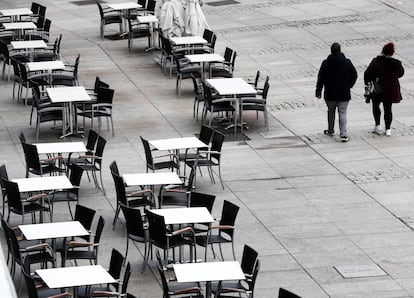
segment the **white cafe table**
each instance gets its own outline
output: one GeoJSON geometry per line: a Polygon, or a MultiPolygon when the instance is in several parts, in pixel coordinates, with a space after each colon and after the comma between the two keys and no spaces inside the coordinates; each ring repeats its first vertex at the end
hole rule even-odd
{"type": "Polygon", "coordinates": [[[211,281],[241,280],[246,279],[238,261],[224,261],[222,262],[208,262],[196,263],[174,264],[173,265],[174,272],[178,282],[206,282],[206,297],[211,297],[211,281]]]}
{"type": "Polygon", "coordinates": [[[70,153],[77,152],[82,153],[87,151],[85,144],[82,142],[52,142],[48,143],[34,143],[37,149],[38,153],[39,154],[53,154],[70,153]]]}
{"type": "Polygon", "coordinates": [[[170,40],[173,45],[178,46],[194,45],[198,45],[207,44],[208,42],[203,37],[199,36],[182,36],[180,37],[171,37],[170,40]]]}
{"type": "Polygon", "coordinates": [[[64,87],[46,88],[46,91],[52,103],[64,103],[65,105],[66,111],[69,116],[69,124],[68,131],[61,137],[63,138],[70,135],[79,134],[77,122],[76,109],[73,105],[77,102],[85,102],[92,101],[91,97],[83,86],[67,86],[69,87],[64,87]]]}
{"type": "Polygon", "coordinates": [[[151,209],[151,212],[164,217],[165,225],[178,224],[185,224],[206,223],[210,223],[214,222],[214,219],[206,207],[191,207],[189,208],[177,208],[155,209],[151,209]]]}
{"type": "Polygon", "coordinates": [[[27,240],[39,240],[60,238],[82,236],[90,234],[88,232],[79,221],[66,221],[64,222],[59,222],[47,223],[35,224],[19,225],[19,228],[27,240]]]}
{"type": "Polygon", "coordinates": [[[207,145],[195,137],[184,137],[180,138],[172,138],[153,140],[148,140],[148,142],[158,150],[178,150],[182,149],[199,148],[207,147],[207,145]]]}
{"type": "Polygon", "coordinates": [[[121,3],[106,3],[107,6],[112,9],[115,10],[122,12],[124,19],[123,24],[124,22],[124,32],[120,34],[124,36],[127,32],[127,22],[126,20],[129,16],[129,10],[139,9],[142,8],[142,5],[141,5],[136,2],[125,2],[121,3]]]}
{"type": "Polygon", "coordinates": [[[92,285],[99,284],[111,283],[115,283],[117,281],[100,265],[90,265],[88,266],[81,266],[67,267],[44,269],[39,269],[35,271],[48,287],[54,289],[72,287],[75,298],[77,295],[76,287],[92,285]]]}
{"type": "Polygon", "coordinates": [[[5,17],[12,17],[12,22],[13,22],[17,21],[19,16],[26,15],[30,16],[34,14],[33,13],[29,8],[15,8],[13,9],[2,9],[0,10],[0,14],[5,17]]]}
{"type": "Polygon", "coordinates": [[[18,183],[19,191],[22,192],[28,192],[47,191],[63,189],[69,189],[74,188],[67,176],[61,175],[63,176],[46,176],[40,177],[24,178],[12,179],[12,182],[18,183]]]}
{"type": "Polygon", "coordinates": [[[64,64],[63,61],[59,60],[55,60],[53,61],[48,61],[30,62],[26,63],[27,68],[29,72],[44,71],[48,72],[54,70],[66,69],[64,64]]]}
{"type": "Polygon", "coordinates": [[[203,54],[195,54],[185,55],[185,59],[186,57],[188,59],[190,63],[202,63],[203,70],[202,75],[202,79],[204,79],[206,70],[208,70],[207,65],[208,63],[215,62],[222,62],[224,61],[224,57],[218,54],[214,53],[207,53],[203,54]]]}
{"type": "Polygon", "coordinates": [[[157,185],[178,184],[182,184],[182,182],[178,175],[174,172],[156,172],[154,173],[145,173],[123,174],[122,176],[124,181],[127,186],[144,186],[148,185],[150,186],[157,185]]]}
{"type": "MultiPolygon", "coordinates": [[[[27,41],[12,41],[11,44],[11,48],[14,50],[26,50],[29,54],[29,58],[32,62],[34,55],[34,50],[37,49],[43,49],[47,48],[47,44],[42,40],[31,40],[27,41]]],[[[18,23],[12,23],[15,24],[20,24],[18,23]]]]}
{"type": "Polygon", "coordinates": [[[10,23],[3,23],[3,26],[5,30],[12,30],[17,31],[18,34],[17,37],[18,40],[21,40],[24,34],[24,30],[33,30],[37,28],[35,24],[32,22],[14,22],[10,23]]]}
{"type": "MultiPolygon", "coordinates": [[[[236,113],[235,111],[236,120],[239,120],[240,114],[242,111],[240,108],[240,95],[248,95],[257,94],[257,90],[251,85],[241,78],[219,78],[217,79],[207,79],[206,82],[213,88],[217,91],[219,95],[226,96],[233,96],[231,100],[235,101],[235,105],[236,113]]],[[[236,121],[236,125],[240,125],[243,130],[243,124],[236,121]]],[[[233,127],[230,125],[228,128],[233,127]]]]}

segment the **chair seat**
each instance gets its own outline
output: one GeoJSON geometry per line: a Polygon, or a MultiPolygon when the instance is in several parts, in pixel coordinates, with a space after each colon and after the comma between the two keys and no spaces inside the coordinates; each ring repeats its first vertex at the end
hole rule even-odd
{"type": "Polygon", "coordinates": [[[222,68],[218,68],[212,67],[210,73],[211,73],[211,77],[217,77],[232,78],[233,76],[233,75],[228,69],[222,68]]]}
{"type": "MultiPolygon", "coordinates": [[[[169,237],[169,248],[171,248],[183,245],[192,245],[194,244],[192,241],[182,237],[181,235],[175,235],[177,236],[173,236],[169,237]]],[[[166,249],[167,248],[166,243],[161,242],[153,241],[153,244],[164,249],[166,249]]]]}
{"type": "Polygon", "coordinates": [[[154,206],[154,203],[147,197],[143,197],[131,199],[131,197],[129,197],[128,204],[130,208],[142,207],[147,206],[154,206]]]}
{"type": "Polygon", "coordinates": [[[76,194],[65,191],[59,192],[55,192],[52,197],[53,203],[57,202],[70,201],[78,201],[76,194]]]}
{"type": "Polygon", "coordinates": [[[88,251],[86,250],[72,250],[74,251],[68,250],[66,255],[65,260],[78,259],[88,259],[86,260],[94,259],[95,257],[95,251],[93,250],[88,251]]]}
{"type": "MultiPolygon", "coordinates": [[[[25,213],[29,213],[39,211],[46,211],[50,210],[48,208],[41,205],[37,203],[30,203],[32,204],[25,205],[24,208],[25,213]]],[[[10,208],[11,211],[17,214],[21,215],[23,212],[23,210],[22,209],[14,208],[10,208]]]]}
{"type": "MultiPolygon", "coordinates": [[[[189,204],[189,195],[185,192],[163,192],[162,197],[162,205],[175,205],[188,206],[189,204]]],[[[159,197],[160,203],[161,201],[161,197],[159,197]]]]}
{"type": "Polygon", "coordinates": [[[152,170],[156,170],[168,168],[174,168],[178,169],[179,167],[179,166],[176,162],[172,161],[164,161],[166,162],[162,162],[154,163],[154,169],[152,170]]]}
{"type": "Polygon", "coordinates": [[[120,15],[119,14],[115,14],[105,13],[104,17],[103,17],[105,24],[111,24],[118,23],[122,23],[122,19],[120,15]]]}
{"type": "Polygon", "coordinates": [[[204,247],[212,243],[231,243],[232,241],[233,240],[229,239],[223,237],[219,235],[209,235],[207,244],[207,235],[198,235],[200,236],[196,236],[196,243],[199,245],[204,247]]]}

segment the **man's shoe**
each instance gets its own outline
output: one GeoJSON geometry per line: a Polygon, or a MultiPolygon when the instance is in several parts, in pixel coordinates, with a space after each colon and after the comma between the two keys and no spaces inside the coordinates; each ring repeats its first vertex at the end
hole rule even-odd
{"type": "Polygon", "coordinates": [[[333,136],[334,134],[334,132],[333,131],[325,130],[324,131],[324,135],[333,136]]]}
{"type": "Polygon", "coordinates": [[[349,137],[347,136],[341,136],[342,143],[343,142],[348,142],[349,141],[349,137]]]}
{"type": "Polygon", "coordinates": [[[373,128],[372,133],[381,134],[383,133],[383,131],[380,125],[377,125],[373,128]]]}
{"type": "Polygon", "coordinates": [[[390,137],[391,135],[391,129],[386,129],[385,134],[386,136],[390,137]]]}

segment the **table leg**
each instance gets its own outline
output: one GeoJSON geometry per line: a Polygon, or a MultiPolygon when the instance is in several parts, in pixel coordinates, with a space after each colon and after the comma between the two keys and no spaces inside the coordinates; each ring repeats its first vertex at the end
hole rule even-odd
{"type": "Polygon", "coordinates": [[[211,297],[211,291],[212,293],[211,288],[211,281],[207,281],[206,284],[206,298],[208,297],[209,298],[211,297]]]}

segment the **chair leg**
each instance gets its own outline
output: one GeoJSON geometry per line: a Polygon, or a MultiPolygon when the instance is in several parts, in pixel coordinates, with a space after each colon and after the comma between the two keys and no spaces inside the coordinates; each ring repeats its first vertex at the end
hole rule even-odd
{"type": "Polygon", "coordinates": [[[127,237],[126,249],[124,257],[123,265],[124,265],[127,259],[127,257],[129,249],[129,237],[127,237]]]}

